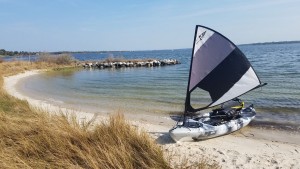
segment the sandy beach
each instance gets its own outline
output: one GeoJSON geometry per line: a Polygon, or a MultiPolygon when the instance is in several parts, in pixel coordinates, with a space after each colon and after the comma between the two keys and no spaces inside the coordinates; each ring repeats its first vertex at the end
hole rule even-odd
{"type": "MultiPolygon", "coordinates": [[[[163,119],[158,122],[154,120],[156,118],[149,118],[145,117],[144,120],[138,120],[132,121],[132,125],[133,125],[146,131],[155,139],[157,143],[161,145],[166,154],[173,154],[172,164],[175,165],[185,159],[187,159],[193,162],[205,157],[217,162],[224,168],[300,168],[300,137],[299,132],[273,130],[260,128],[246,127],[232,134],[208,140],[195,142],[182,142],[174,143],[168,135],[168,130],[175,124],[169,119],[163,119]]],[[[32,107],[39,108],[51,112],[58,112],[71,113],[77,116],[78,119],[89,120],[96,116],[94,114],[81,111],[72,110],[52,105],[41,100],[36,100],[24,95],[19,91],[17,90],[16,86],[20,80],[26,77],[40,73],[42,71],[28,71],[24,73],[4,78],[4,88],[10,95],[23,100],[27,100],[32,107]]],[[[98,121],[106,117],[104,116],[97,116],[98,121]]]]}

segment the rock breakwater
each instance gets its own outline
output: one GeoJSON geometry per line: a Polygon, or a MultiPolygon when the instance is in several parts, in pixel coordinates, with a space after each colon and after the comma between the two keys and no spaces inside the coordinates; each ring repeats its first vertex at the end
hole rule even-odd
{"type": "Polygon", "coordinates": [[[85,62],[81,63],[81,65],[85,68],[96,68],[100,69],[111,68],[133,67],[154,67],[163,66],[180,64],[180,62],[178,60],[174,59],[165,59],[161,60],[151,59],[146,59],[142,60],[126,60],[108,61],[107,60],[103,61],[85,62]]]}

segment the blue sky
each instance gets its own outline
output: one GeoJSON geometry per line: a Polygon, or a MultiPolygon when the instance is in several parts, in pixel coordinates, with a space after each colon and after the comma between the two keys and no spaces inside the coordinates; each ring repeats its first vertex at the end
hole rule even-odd
{"type": "Polygon", "coordinates": [[[178,0],[120,0],[116,1],[112,0],[103,1],[97,0],[0,0],[0,49],[23,51],[89,51],[112,50],[144,50],[167,49],[191,48],[194,35],[195,25],[199,24],[210,27],[218,31],[230,39],[237,44],[274,41],[281,41],[300,40],[300,0],[222,0],[217,1],[199,0],[192,0],[188,1],[178,0]]]}

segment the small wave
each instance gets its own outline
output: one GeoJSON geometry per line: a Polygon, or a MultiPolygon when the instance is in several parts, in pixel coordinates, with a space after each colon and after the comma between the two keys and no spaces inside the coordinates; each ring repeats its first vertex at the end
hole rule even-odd
{"type": "Polygon", "coordinates": [[[274,129],[278,130],[291,131],[295,131],[299,132],[300,128],[300,124],[293,123],[287,122],[268,121],[255,120],[255,118],[249,125],[250,127],[259,128],[274,129]]]}
{"type": "Polygon", "coordinates": [[[274,106],[272,107],[260,107],[255,109],[257,109],[259,113],[282,113],[291,114],[289,113],[295,114],[295,113],[300,115],[300,112],[299,107],[290,107],[278,106],[274,106]]]}

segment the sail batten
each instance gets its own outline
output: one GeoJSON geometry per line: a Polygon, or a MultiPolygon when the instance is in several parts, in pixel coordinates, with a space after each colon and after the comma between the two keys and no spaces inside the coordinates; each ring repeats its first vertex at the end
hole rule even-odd
{"type": "Polygon", "coordinates": [[[192,112],[198,110],[212,107],[230,100],[239,96],[255,88],[261,84],[259,79],[245,55],[241,52],[239,48],[227,38],[221,34],[209,28],[198,25],[196,27],[193,52],[191,63],[190,73],[186,101],[186,111],[192,112]],[[211,103],[201,108],[194,109],[190,104],[190,96],[193,91],[198,89],[207,91],[211,98],[211,103]]]}

